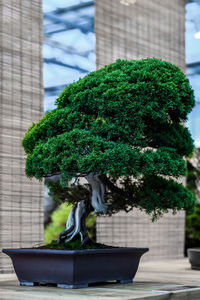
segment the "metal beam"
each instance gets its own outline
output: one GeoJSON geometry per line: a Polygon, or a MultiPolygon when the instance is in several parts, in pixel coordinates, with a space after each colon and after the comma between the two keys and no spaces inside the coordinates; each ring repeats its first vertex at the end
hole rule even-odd
{"type": "Polygon", "coordinates": [[[198,62],[195,62],[187,64],[187,67],[192,68],[196,67],[200,67],[200,61],[196,61],[198,62]]]}
{"type": "Polygon", "coordinates": [[[92,6],[94,6],[94,0],[86,2],[83,2],[79,3],[79,4],[66,7],[62,8],[57,8],[57,9],[50,12],[50,13],[57,14],[61,14],[69,12],[74,11],[85,8],[92,6]]]}
{"type": "Polygon", "coordinates": [[[62,85],[47,87],[43,90],[45,90],[45,95],[46,97],[49,93],[51,96],[57,95],[68,85],[70,84],[64,84],[66,85],[62,85]]]}
{"type": "MultiPolygon", "coordinates": [[[[63,20],[56,16],[49,13],[44,13],[44,18],[51,20],[54,24],[60,24],[64,26],[64,28],[48,32],[49,31],[44,30],[45,32],[45,34],[54,34],[62,31],[69,30],[78,29],[83,32],[85,33],[89,32],[93,32],[94,30],[94,18],[92,17],[87,17],[88,22],[84,24],[79,24],[79,25],[74,22],[70,22],[65,20],[63,20]]],[[[49,25],[45,26],[48,27],[49,25]]]]}
{"type": "Polygon", "coordinates": [[[186,0],[186,4],[189,3],[196,3],[200,5],[200,0],[186,0]]]}
{"type": "Polygon", "coordinates": [[[85,29],[81,28],[81,30],[78,26],[74,26],[73,28],[66,27],[61,29],[51,31],[45,32],[45,35],[51,35],[62,32],[74,29],[78,29],[82,31],[83,33],[94,32],[93,27],[94,26],[88,26],[88,28],[85,27],[85,29]]]}
{"type": "Polygon", "coordinates": [[[49,46],[54,47],[63,51],[67,53],[67,54],[76,55],[87,58],[89,54],[94,52],[94,49],[93,49],[86,51],[79,51],[75,48],[72,46],[67,46],[59,42],[55,41],[50,38],[46,36],[44,38],[44,43],[49,46]]]}
{"type": "Polygon", "coordinates": [[[188,64],[187,64],[186,68],[187,66],[187,75],[189,76],[193,76],[199,74],[200,74],[200,61],[196,62],[188,64]]]}
{"type": "Polygon", "coordinates": [[[54,58],[44,58],[44,62],[48,64],[54,64],[62,66],[68,68],[76,70],[82,73],[89,73],[89,70],[84,69],[78,66],[72,65],[67,64],[57,60],[54,58]]]}

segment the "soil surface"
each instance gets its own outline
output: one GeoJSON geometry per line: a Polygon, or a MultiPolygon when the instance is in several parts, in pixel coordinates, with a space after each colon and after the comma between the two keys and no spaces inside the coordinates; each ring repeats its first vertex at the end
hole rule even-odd
{"type": "Polygon", "coordinates": [[[34,249],[46,249],[63,250],[77,250],[94,249],[104,249],[113,248],[117,248],[117,247],[106,245],[98,243],[91,241],[87,242],[89,243],[83,247],[81,247],[81,241],[79,240],[73,240],[66,243],[65,242],[58,244],[57,241],[53,241],[49,244],[37,247],[34,247],[34,249]]]}

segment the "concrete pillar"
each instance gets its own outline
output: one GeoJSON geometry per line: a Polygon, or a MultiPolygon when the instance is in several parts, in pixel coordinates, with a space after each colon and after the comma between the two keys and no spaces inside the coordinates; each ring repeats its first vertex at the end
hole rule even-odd
{"type": "Polygon", "coordinates": [[[36,181],[27,179],[25,175],[25,155],[21,143],[23,136],[30,125],[40,119],[43,112],[43,78],[42,73],[43,61],[42,54],[43,32],[43,24],[42,1],[18,0],[13,1],[9,0],[1,0],[0,15],[0,90],[0,94],[1,100],[0,105],[0,272],[8,272],[12,269],[10,259],[1,253],[2,248],[30,247],[34,244],[43,241],[43,184],[36,181]]]}

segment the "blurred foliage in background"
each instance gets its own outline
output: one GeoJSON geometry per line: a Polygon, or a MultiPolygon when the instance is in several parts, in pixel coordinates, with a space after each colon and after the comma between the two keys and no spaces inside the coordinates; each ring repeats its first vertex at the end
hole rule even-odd
{"type": "Polygon", "coordinates": [[[200,164],[200,149],[196,149],[194,152],[193,156],[191,159],[187,159],[187,178],[186,185],[188,189],[194,193],[197,199],[197,203],[193,213],[190,213],[186,212],[186,234],[185,251],[185,255],[187,249],[193,247],[200,247],[200,168],[199,170],[200,164]]]}
{"type": "Polygon", "coordinates": [[[187,215],[186,220],[186,250],[187,248],[196,247],[200,247],[200,204],[197,204],[194,213],[190,214],[187,215]]]}

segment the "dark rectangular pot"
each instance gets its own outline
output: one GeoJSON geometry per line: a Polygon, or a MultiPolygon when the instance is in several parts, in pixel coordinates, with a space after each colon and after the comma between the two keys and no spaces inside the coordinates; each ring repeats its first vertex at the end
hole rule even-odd
{"type": "Polygon", "coordinates": [[[110,280],[116,280],[121,283],[125,283],[132,282],[138,268],[140,258],[144,253],[148,251],[148,248],[109,248],[107,249],[103,249],[75,250],[71,251],[63,250],[35,249],[3,249],[3,252],[11,257],[15,271],[21,285],[35,285],[41,283],[46,283],[57,284],[58,287],[69,288],[76,288],[87,287],[89,283],[104,282],[110,280]]]}

